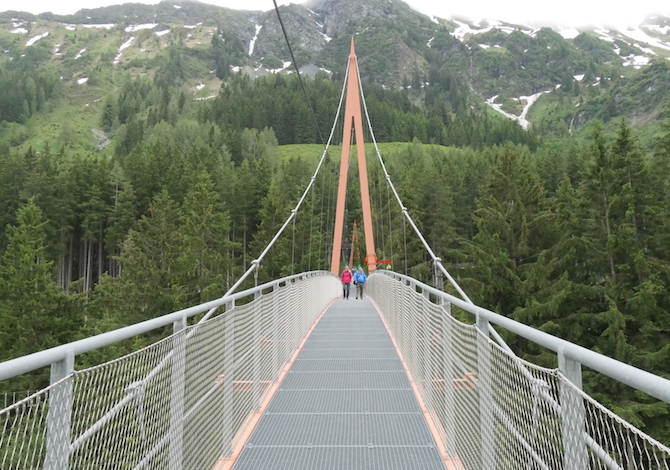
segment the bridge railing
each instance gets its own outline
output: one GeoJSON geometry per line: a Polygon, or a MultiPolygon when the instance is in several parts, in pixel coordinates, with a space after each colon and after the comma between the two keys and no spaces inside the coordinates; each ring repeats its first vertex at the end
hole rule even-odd
{"type": "Polygon", "coordinates": [[[617,361],[537,330],[457,298],[403,275],[379,270],[369,280],[369,295],[378,305],[437,429],[447,453],[457,468],[490,470],[508,468],[583,470],[600,469],[670,469],[670,449],[646,435],[605,408],[581,390],[581,365],[586,366],[670,404],[670,381],[617,361]],[[504,328],[556,353],[559,366],[556,370],[539,367],[521,359],[490,338],[497,335],[490,324],[504,328]],[[463,324],[451,315],[452,306],[473,315],[473,325],[463,324]]]}
{"type": "Polygon", "coordinates": [[[322,270],[288,277],[207,303],[124,328],[0,364],[0,380],[51,365],[52,385],[0,411],[0,469],[128,468],[211,469],[221,465],[230,454],[246,420],[257,410],[265,395],[276,383],[283,368],[321,312],[340,294],[340,284],[336,276],[322,270]],[[74,371],[74,356],[172,324],[175,330],[172,335],[146,348],[104,364],[84,370],[74,371]],[[187,318],[224,306],[225,312],[202,323],[187,326],[187,318]],[[242,306],[235,303],[248,296],[254,299],[242,306]]]}

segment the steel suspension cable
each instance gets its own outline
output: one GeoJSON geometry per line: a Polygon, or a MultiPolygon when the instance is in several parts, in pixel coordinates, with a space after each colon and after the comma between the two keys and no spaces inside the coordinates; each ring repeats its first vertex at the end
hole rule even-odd
{"type": "Polygon", "coordinates": [[[407,219],[403,218],[403,228],[404,248],[404,274],[408,276],[408,271],[407,267],[408,263],[407,256],[407,245],[406,224],[406,220],[407,219]]]}
{"type": "Polygon", "coordinates": [[[389,239],[389,244],[390,258],[392,261],[394,256],[393,245],[393,234],[392,227],[391,210],[391,206],[390,189],[388,184],[387,187],[387,201],[388,217],[389,239]]]}
{"type": "MultiPolygon", "coordinates": [[[[319,212],[319,232],[321,235],[319,238],[319,261],[321,261],[321,249],[323,245],[323,234],[328,232],[326,229],[324,232],[323,223],[323,201],[325,200],[326,192],[326,188],[325,177],[321,174],[321,212],[319,212]]],[[[326,257],[323,258],[326,259],[326,257]]]]}
{"type": "Polygon", "coordinates": [[[385,175],[388,184],[392,190],[404,216],[411,226],[416,234],[419,238],[432,259],[434,264],[445,276],[466,302],[473,303],[462,289],[442,264],[441,259],[437,257],[423,235],[414,222],[403,203],[392,181],[381,156],[372,128],[366,102],[364,95],[360,78],[360,69],[357,67],[359,77],[358,81],[365,114],[368,125],[377,156],[385,175]]]}
{"type": "Polygon", "coordinates": [[[296,217],[293,218],[292,231],[292,249],[291,270],[291,274],[295,274],[295,243],[296,221],[296,217]]]}
{"type": "Polygon", "coordinates": [[[311,271],[311,266],[312,244],[313,226],[314,220],[315,200],[316,188],[312,193],[311,209],[310,226],[309,244],[308,253],[308,271],[311,271]]]}
{"type": "Polygon", "coordinates": [[[309,98],[296,60],[283,22],[281,16],[276,0],[273,0],[274,5],[277,16],[291,57],[293,62],[294,67],[296,71],[298,79],[306,99],[306,101],[309,107],[311,115],[321,142],[325,146],[324,140],[319,127],[313,107],[309,98]]]}
{"type": "MultiPolygon", "coordinates": [[[[336,115],[328,140],[325,145],[320,159],[316,169],[310,180],[308,185],[297,204],[282,226],[261,253],[258,258],[252,261],[251,265],[239,279],[235,283],[222,297],[226,297],[235,291],[248,277],[251,273],[256,272],[259,268],[260,264],[269,251],[287,227],[294,219],[298,211],[310,190],[314,185],[316,179],[328,153],[328,149],[332,140],[342,107],[346,86],[346,77],[340,98],[336,115]]],[[[217,311],[218,307],[214,307],[197,323],[201,323],[207,320],[217,311]]],[[[349,64],[347,67],[347,76],[349,72],[349,64]]]]}

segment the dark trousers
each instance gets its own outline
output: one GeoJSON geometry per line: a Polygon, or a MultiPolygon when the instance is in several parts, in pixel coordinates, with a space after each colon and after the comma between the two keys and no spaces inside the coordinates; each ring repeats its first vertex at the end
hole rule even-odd
{"type": "Polygon", "coordinates": [[[364,288],[364,284],[357,284],[356,287],[356,298],[360,298],[363,299],[364,288]]]}
{"type": "Polygon", "coordinates": [[[343,288],[343,298],[348,299],[350,290],[350,284],[348,283],[344,283],[342,284],[343,288]]]}

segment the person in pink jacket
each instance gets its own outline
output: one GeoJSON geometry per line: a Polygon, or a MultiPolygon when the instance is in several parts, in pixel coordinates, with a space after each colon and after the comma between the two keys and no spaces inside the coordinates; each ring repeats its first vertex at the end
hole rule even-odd
{"type": "Polygon", "coordinates": [[[350,284],[352,280],[352,273],[348,266],[346,266],[340,277],[342,283],[343,289],[343,299],[348,299],[350,290],[350,284]]]}

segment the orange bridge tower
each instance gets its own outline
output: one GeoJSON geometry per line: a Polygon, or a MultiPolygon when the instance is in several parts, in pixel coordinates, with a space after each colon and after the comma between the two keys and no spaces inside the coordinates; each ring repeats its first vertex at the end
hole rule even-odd
{"type": "Polygon", "coordinates": [[[371,210],[363,133],[359,77],[354,46],[354,40],[352,36],[349,66],[344,117],[341,161],[339,177],[331,269],[334,274],[339,275],[344,220],[345,202],[350,152],[352,141],[352,134],[354,135],[358,159],[363,218],[366,247],[366,264],[370,273],[376,269],[377,259],[375,253],[371,210]]]}

